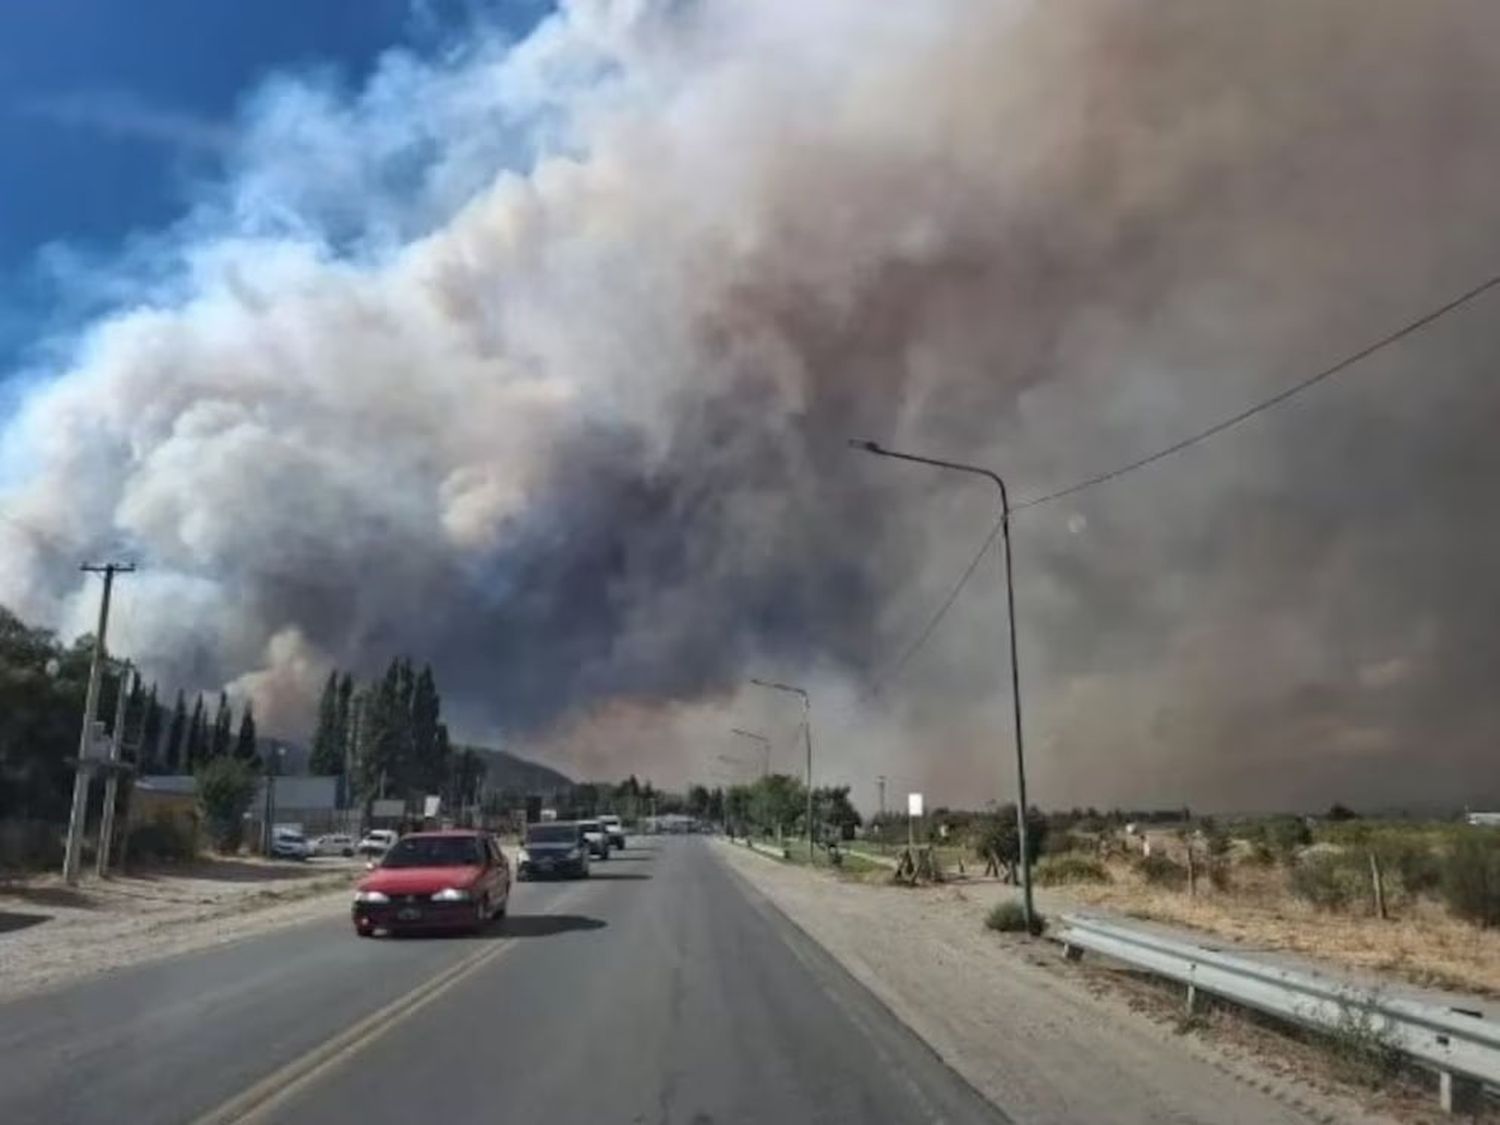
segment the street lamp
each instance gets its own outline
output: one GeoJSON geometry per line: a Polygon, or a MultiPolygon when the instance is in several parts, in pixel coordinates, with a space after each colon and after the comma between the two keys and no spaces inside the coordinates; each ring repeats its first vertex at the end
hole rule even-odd
{"type": "Polygon", "coordinates": [[[1012,558],[1009,522],[1011,515],[1006,484],[998,474],[983,467],[905,453],[884,448],[874,441],[851,439],[848,444],[853,448],[874,455],[923,464],[984,477],[993,482],[999,491],[1006,588],[1017,783],[1017,815],[1024,916],[1028,934],[1034,932],[1031,875],[1031,859],[1028,846],[1026,817],[1027,805],[1025,781],[1022,712],[1019,680],[1012,558]]]}
{"type": "Polygon", "coordinates": [[[758,742],[765,756],[764,760],[763,777],[768,776],[771,756],[771,744],[770,739],[758,733],[738,728],[731,728],[731,734],[758,742]]]}
{"type": "Polygon", "coordinates": [[[806,690],[798,686],[752,678],[750,682],[760,687],[796,695],[801,698],[804,709],[804,728],[806,752],[806,816],[808,840],[808,857],[810,865],[814,860],[813,828],[812,761],[812,749],[810,707],[810,697],[806,690]]]}

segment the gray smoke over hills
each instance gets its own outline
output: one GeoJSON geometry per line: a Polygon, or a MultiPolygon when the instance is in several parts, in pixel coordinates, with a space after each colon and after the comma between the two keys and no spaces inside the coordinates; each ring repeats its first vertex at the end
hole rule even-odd
{"type": "MultiPolygon", "coordinates": [[[[0,601],[69,629],[86,629],[94,596],[66,560],[118,547],[140,555],[120,640],[162,678],[253,693],[263,713],[294,723],[329,663],[371,667],[399,649],[434,661],[466,736],[509,734],[585,773],[691,777],[731,707],[791,737],[780,704],[741,689],[747,673],[809,680],[820,704],[820,775],[867,783],[879,771],[969,804],[1004,792],[1007,701],[995,570],[986,566],[932,642],[877,699],[858,694],[901,651],[989,527],[993,500],[980,486],[849,453],[851,434],[995,465],[1027,496],[1134,457],[1283,386],[1495,271],[1500,260],[1500,10],[1475,2],[908,3],[703,0],[695,5],[572,3],[517,45],[486,35],[437,62],[394,53],[357,98],[289,76],[253,98],[227,179],[183,223],[101,281],[137,297],[49,350],[2,441],[0,507],[41,535],[0,522],[0,601]]],[[[1257,806],[1492,794],[1500,543],[1489,487],[1500,472],[1492,301],[1455,316],[1277,412],[1171,461],[1016,520],[1024,674],[1040,801],[1257,806]]]]}

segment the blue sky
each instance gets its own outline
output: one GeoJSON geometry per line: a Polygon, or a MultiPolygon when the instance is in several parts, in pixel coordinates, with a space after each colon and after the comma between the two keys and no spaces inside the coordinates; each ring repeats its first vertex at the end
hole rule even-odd
{"type": "Polygon", "coordinates": [[[28,341],[48,324],[58,296],[39,263],[58,251],[106,258],[135,233],[161,229],[188,210],[194,185],[214,178],[241,101],[272,72],[331,71],[348,87],[358,88],[383,50],[397,45],[439,51],[476,18],[522,32],[550,6],[545,0],[29,0],[8,0],[0,6],[0,376],[15,363],[28,341]]]}

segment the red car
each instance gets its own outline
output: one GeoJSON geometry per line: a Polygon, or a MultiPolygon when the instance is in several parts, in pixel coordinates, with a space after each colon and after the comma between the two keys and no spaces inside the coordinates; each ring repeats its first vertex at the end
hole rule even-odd
{"type": "Polygon", "coordinates": [[[451,929],[480,930],[493,918],[505,916],[511,885],[511,869],[492,834],[469,829],[409,834],[392,844],[374,870],[358,883],[351,914],[357,934],[366,938],[380,931],[451,929]]]}

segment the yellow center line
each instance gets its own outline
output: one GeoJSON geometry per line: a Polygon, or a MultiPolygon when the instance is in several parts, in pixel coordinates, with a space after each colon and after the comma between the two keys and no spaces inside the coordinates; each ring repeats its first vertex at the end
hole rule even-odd
{"type": "MultiPolygon", "coordinates": [[[[401,996],[263,1078],[210,1111],[196,1118],[191,1125],[243,1125],[263,1119],[266,1114],[366,1047],[512,947],[518,939],[501,937],[424,981],[401,996]]],[[[553,911],[578,896],[585,884],[553,901],[553,911]]]]}

